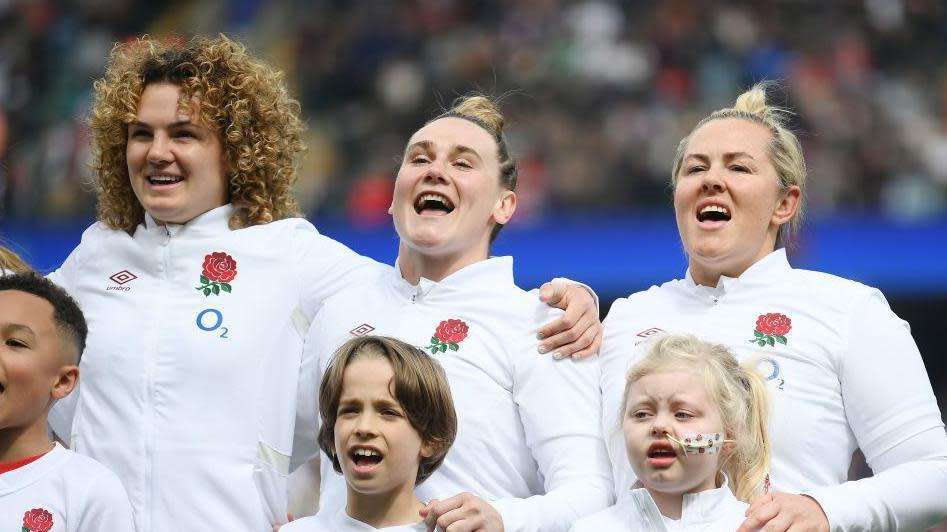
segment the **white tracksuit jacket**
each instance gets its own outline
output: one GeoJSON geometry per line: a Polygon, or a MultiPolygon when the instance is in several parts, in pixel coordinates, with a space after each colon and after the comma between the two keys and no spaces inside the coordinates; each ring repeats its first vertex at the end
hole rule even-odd
{"type": "Polygon", "coordinates": [[[633,489],[616,504],[602,511],[577,521],[569,532],[735,532],[745,519],[745,513],[749,505],[737,499],[730,489],[725,474],[721,487],[697,493],[683,495],[681,518],[675,521],[662,515],[649,492],[643,486],[633,489]]]}
{"type": "Polygon", "coordinates": [[[228,205],[208,212],[183,225],[157,226],[150,217],[131,235],[96,224],[85,231],[80,244],[51,278],[79,301],[91,330],[81,364],[82,378],[77,392],[58,404],[49,417],[51,426],[77,452],[91,456],[113,470],[126,486],[139,532],[186,530],[270,531],[272,524],[285,520],[286,500],[285,480],[292,450],[297,386],[304,335],[322,300],[378,268],[391,269],[359,256],[342,245],[319,234],[305,219],[289,219],[232,231],[227,225],[234,208],[228,205]]]}

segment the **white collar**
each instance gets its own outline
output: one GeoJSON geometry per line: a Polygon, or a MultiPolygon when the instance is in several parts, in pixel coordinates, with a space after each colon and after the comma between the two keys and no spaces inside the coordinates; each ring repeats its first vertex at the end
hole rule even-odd
{"type": "MultiPolygon", "coordinates": [[[[723,478],[720,487],[695,493],[683,495],[682,509],[680,523],[686,526],[712,522],[719,518],[728,508],[727,502],[736,499],[729,487],[729,481],[727,475],[721,472],[723,478]]],[[[658,509],[650,493],[643,487],[631,489],[632,498],[641,514],[652,523],[663,522],[664,517],[658,509]]]]}
{"type": "Polygon", "coordinates": [[[16,492],[41,479],[59,467],[69,456],[69,451],[56,442],[54,448],[50,451],[36,460],[30,463],[8,472],[0,474],[0,497],[16,492]]]}
{"type": "Polygon", "coordinates": [[[174,236],[185,230],[194,236],[219,234],[223,230],[230,231],[229,222],[236,209],[229,203],[201,214],[183,224],[167,223],[163,225],[158,225],[153,217],[146,211],[143,225],[145,230],[149,232],[159,231],[174,236]]]}
{"type": "Polygon", "coordinates": [[[394,285],[399,293],[408,296],[426,297],[446,295],[474,291],[481,291],[486,287],[501,285],[514,285],[513,270],[513,259],[510,255],[501,257],[493,257],[470,264],[449,275],[439,282],[421,277],[417,285],[413,285],[403,278],[400,265],[397,260],[391,274],[395,277],[394,285]]]}
{"type": "Polygon", "coordinates": [[[415,523],[399,525],[394,525],[390,527],[385,527],[381,529],[377,529],[366,523],[357,520],[348,515],[344,506],[337,510],[334,516],[334,521],[333,525],[337,527],[341,527],[347,530],[362,532],[371,532],[391,530],[427,530],[421,521],[415,523]]]}
{"type": "Polygon", "coordinates": [[[689,290],[710,295],[721,295],[743,286],[749,286],[772,283],[774,279],[781,276],[792,268],[787,259],[785,249],[781,248],[775,250],[753,264],[738,277],[720,276],[716,287],[709,287],[696,283],[689,268],[685,275],[685,285],[689,290]]]}

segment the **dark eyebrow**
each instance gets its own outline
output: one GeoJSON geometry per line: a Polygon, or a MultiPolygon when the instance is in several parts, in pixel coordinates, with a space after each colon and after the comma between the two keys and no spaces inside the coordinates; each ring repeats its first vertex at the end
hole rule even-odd
{"type": "Polygon", "coordinates": [[[433,146],[433,143],[425,140],[426,141],[419,141],[409,145],[406,149],[406,152],[410,151],[415,148],[422,148],[426,150],[430,150],[433,146]]]}
{"type": "Polygon", "coordinates": [[[13,323],[6,323],[2,325],[2,329],[8,334],[14,333],[18,333],[26,336],[28,340],[32,341],[36,341],[36,334],[29,326],[21,324],[13,323]]]}

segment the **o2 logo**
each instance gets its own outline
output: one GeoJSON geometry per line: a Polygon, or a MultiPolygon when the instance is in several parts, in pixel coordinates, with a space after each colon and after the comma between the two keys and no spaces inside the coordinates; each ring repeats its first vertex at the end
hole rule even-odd
{"type": "Polygon", "coordinates": [[[198,313],[195,321],[198,328],[206,332],[211,332],[220,331],[219,337],[227,339],[228,328],[223,326],[223,318],[222,314],[219,310],[212,308],[207,308],[198,313]]]}
{"type": "Polygon", "coordinates": [[[779,364],[774,358],[765,358],[760,360],[756,364],[757,368],[761,371],[764,377],[768,381],[775,381],[777,388],[781,390],[784,389],[785,379],[780,378],[781,372],[779,364]]]}

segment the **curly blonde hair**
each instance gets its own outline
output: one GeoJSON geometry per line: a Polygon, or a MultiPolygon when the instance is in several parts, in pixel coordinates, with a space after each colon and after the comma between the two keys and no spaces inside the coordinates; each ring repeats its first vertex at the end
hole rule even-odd
{"type": "Polygon", "coordinates": [[[94,82],[94,99],[89,121],[92,137],[92,169],[98,196],[98,219],[111,228],[132,232],[144,219],[144,210],[132,189],[127,168],[126,153],[128,124],[135,120],[142,91],[150,83],[169,82],[181,88],[180,106],[186,110],[196,96],[200,121],[216,129],[221,139],[229,174],[229,198],[235,209],[229,225],[234,229],[267,223],[300,214],[293,192],[299,154],[305,149],[300,138],[303,126],[299,118],[299,103],[289,96],[280,71],[252,57],[241,44],[221,35],[216,38],[198,36],[186,41],[180,39],[158,40],[146,37],[113,46],[104,77],[94,82]]]}

